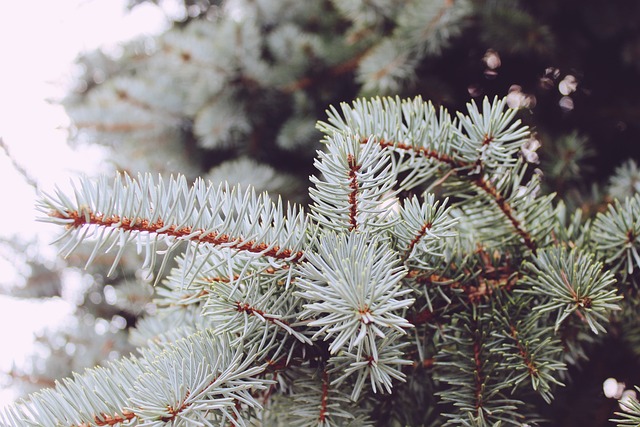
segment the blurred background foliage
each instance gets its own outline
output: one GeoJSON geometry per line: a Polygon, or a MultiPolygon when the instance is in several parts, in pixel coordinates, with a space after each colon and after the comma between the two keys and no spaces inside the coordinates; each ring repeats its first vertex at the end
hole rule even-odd
{"type": "MultiPolygon", "coordinates": [[[[326,117],[325,108],[361,96],[396,95],[403,97],[421,96],[452,111],[462,110],[469,100],[506,96],[509,106],[520,110],[519,117],[532,128],[534,137],[523,154],[538,162],[546,192],[557,192],[570,211],[581,206],[587,219],[615,197],[621,199],[640,190],[640,66],[640,2],[633,0],[537,0],[311,0],[184,0],[165,34],[133,40],[114,50],[87,52],[76,59],[75,77],[66,97],[60,100],[71,119],[70,144],[99,144],[107,148],[112,169],[130,172],[184,173],[188,177],[204,176],[214,181],[240,182],[303,204],[316,150],[321,148],[315,122],[326,117]]],[[[109,278],[106,271],[112,260],[94,264],[89,271],[71,270],[61,261],[53,265],[40,259],[28,243],[0,242],[0,250],[30,254],[24,262],[24,282],[6,292],[25,298],[47,298],[64,294],[76,304],[77,321],[60,330],[42,332],[33,356],[7,373],[12,383],[27,392],[52,384],[54,379],[132,350],[127,334],[142,313],[153,312],[153,272],[139,271],[134,252],[109,278]]],[[[602,383],[609,376],[630,384],[639,384],[640,326],[637,318],[622,315],[611,332],[570,375],[571,379],[545,414],[556,426],[606,426],[618,403],[603,396],[602,383]]],[[[146,1],[130,0],[130,9],[146,1]]],[[[82,259],[73,259],[69,265],[83,265],[82,259]]]]}

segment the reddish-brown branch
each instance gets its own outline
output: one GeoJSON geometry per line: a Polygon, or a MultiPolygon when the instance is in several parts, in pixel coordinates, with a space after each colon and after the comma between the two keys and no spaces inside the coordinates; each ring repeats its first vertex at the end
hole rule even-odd
{"type": "Polygon", "coordinates": [[[443,17],[449,8],[450,9],[454,4],[454,0],[446,0],[443,6],[433,18],[429,21],[427,26],[422,30],[421,34],[421,38],[426,39],[429,35],[429,34],[433,32],[436,27],[438,23],[443,17]]]}
{"type": "Polygon", "coordinates": [[[240,277],[238,274],[234,274],[232,278],[228,277],[219,276],[213,277],[205,277],[201,280],[207,283],[228,283],[234,280],[236,280],[240,277]]]}
{"type": "MultiPolygon", "coordinates": [[[[423,157],[435,159],[456,169],[470,166],[470,164],[458,161],[447,155],[436,151],[437,150],[431,150],[424,147],[416,147],[412,145],[397,142],[387,141],[380,139],[377,141],[382,147],[391,148],[395,148],[407,151],[415,152],[423,157]]],[[[368,142],[368,137],[361,142],[364,143],[368,142]]]]}
{"type": "Polygon", "coordinates": [[[321,402],[320,413],[318,419],[319,423],[325,421],[327,416],[328,399],[329,387],[329,378],[327,370],[325,369],[322,376],[322,391],[321,402]]]}
{"type": "MultiPolygon", "coordinates": [[[[474,304],[480,303],[493,294],[494,290],[499,289],[511,290],[515,285],[519,279],[519,275],[513,273],[508,266],[496,267],[488,266],[483,270],[476,272],[467,271],[466,276],[473,278],[474,283],[463,283],[462,281],[440,276],[436,274],[426,275],[419,275],[419,270],[409,270],[408,278],[414,278],[417,282],[427,285],[446,286],[452,289],[462,289],[470,302],[474,304]]],[[[427,317],[427,312],[422,315],[427,317]]],[[[415,325],[414,320],[409,320],[415,325]]]]}
{"type": "Polygon", "coordinates": [[[357,176],[357,172],[359,171],[360,167],[355,160],[355,159],[350,153],[347,158],[348,165],[350,169],[349,174],[349,179],[350,181],[349,186],[352,190],[349,196],[348,200],[350,207],[349,221],[350,223],[350,230],[355,230],[357,227],[357,211],[358,207],[357,202],[357,197],[359,190],[359,185],[357,176]]]}
{"type": "Polygon", "coordinates": [[[560,273],[564,283],[568,290],[575,303],[576,307],[575,313],[581,321],[586,323],[586,319],[584,315],[580,310],[580,308],[590,308],[592,303],[591,298],[587,297],[580,297],[577,293],[574,288],[570,283],[564,271],[561,270],[560,273]]]}
{"type": "Polygon", "coordinates": [[[432,224],[433,223],[429,222],[422,226],[420,230],[410,243],[406,251],[406,256],[408,257],[411,253],[416,244],[422,239],[428,230],[432,228],[432,224]]]}
{"type": "Polygon", "coordinates": [[[435,363],[435,359],[433,358],[428,358],[421,361],[414,361],[412,365],[409,366],[413,368],[421,367],[425,369],[427,369],[433,367],[435,363]]]}
{"type": "Polygon", "coordinates": [[[178,415],[186,410],[192,404],[185,402],[191,393],[187,390],[187,392],[179,407],[175,407],[167,406],[167,410],[170,415],[161,418],[161,421],[165,422],[169,422],[175,419],[178,415]]]}
{"type": "Polygon", "coordinates": [[[518,351],[529,371],[530,375],[538,377],[538,370],[529,353],[520,340],[518,336],[518,332],[516,328],[512,325],[510,325],[510,331],[511,337],[515,340],[518,351]]]}
{"type": "Polygon", "coordinates": [[[494,141],[494,137],[491,135],[485,134],[483,139],[482,144],[483,146],[488,145],[492,142],[494,141]]]}
{"type": "Polygon", "coordinates": [[[276,316],[268,314],[261,310],[253,307],[249,304],[238,301],[236,303],[236,311],[246,313],[250,315],[256,315],[276,325],[281,325],[291,326],[287,321],[283,320],[276,316]]]}
{"type": "Polygon", "coordinates": [[[136,98],[130,93],[123,89],[116,89],[115,91],[116,95],[120,101],[128,103],[138,108],[155,114],[160,113],[165,116],[171,118],[178,120],[179,118],[176,114],[168,110],[161,108],[157,105],[152,105],[146,102],[136,98]]]}
{"type": "MultiPolygon", "coordinates": [[[[94,424],[101,427],[106,426],[115,426],[132,420],[138,417],[135,413],[124,409],[121,414],[110,415],[103,413],[94,416],[94,424]]],[[[170,415],[161,418],[161,421],[165,422],[169,422],[176,418],[181,413],[188,408],[192,404],[185,402],[190,393],[188,391],[180,406],[176,408],[170,406],[166,407],[170,415]]],[[[77,427],[89,427],[91,424],[83,423],[77,427]]]]}
{"type": "Polygon", "coordinates": [[[301,251],[295,253],[289,249],[282,249],[276,246],[271,248],[265,243],[257,243],[253,241],[244,241],[240,238],[214,232],[207,233],[204,229],[193,229],[187,226],[178,229],[175,225],[165,228],[164,222],[160,219],[153,223],[146,219],[136,218],[135,220],[117,215],[105,216],[85,209],[80,212],[74,210],[65,212],[67,216],[55,211],[49,214],[53,217],[74,220],[67,227],[77,228],[87,225],[96,225],[104,227],[116,227],[125,231],[154,233],[177,238],[181,238],[191,235],[195,232],[199,232],[197,238],[199,242],[208,243],[215,245],[222,245],[236,249],[268,256],[279,259],[289,259],[293,262],[299,262],[303,255],[301,251]]]}
{"type": "Polygon", "coordinates": [[[159,418],[166,423],[175,419],[178,415],[186,410],[192,404],[185,402],[191,393],[187,389],[187,392],[184,398],[180,404],[177,408],[171,406],[167,406],[167,411],[170,414],[165,417],[159,418]]]}
{"type": "MultiPolygon", "coordinates": [[[[272,379],[273,383],[270,384],[269,387],[265,393],[263,393],[262,397],[263,405],[266,406],[269,400],[275,391],[279,389],[278,381],[277,381],[279,373],[278,371],[274,371],[272,379]]],[[[273,361],[269,360],[267,362],[270,368],[274,366],[273,361]]]]}
{"type": "Polygon", "coordinates": [[[498,190],[482,177],[478,176],[473,179],[474,184],[481,189],[493,199],[500,209],[511,223],[515,229],[517,233],[523,240],[526,246],[535,254],[537,246],[528,232],[523,229],[519,221],[515,217],[512,207],[498,191],[498,190]]]}
{"type": "MultiPolygon", "coordinates": [[[[115,414],[112,416],[104,413],[94,416],[94,423],[98,426],[115,426],[121,424],[125,422],[130,421],[138,416],[132,412],[123,409],[122,414],[115,414]]],[[[81,427],[86,426],[88,427],[88,424],[84,423],[86,424],[81,424],[81,427]]]]}

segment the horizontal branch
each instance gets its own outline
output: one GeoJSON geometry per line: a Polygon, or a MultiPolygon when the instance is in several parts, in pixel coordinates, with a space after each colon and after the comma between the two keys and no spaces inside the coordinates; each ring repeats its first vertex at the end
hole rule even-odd
{"type": "MultiPolygon", "coordinates": [[[[94,416],[94,423],[98,426],[116,426],[123,423],[133,420],[137,417],[135,413],[126,410],[122,410],[122,414],[115,414],[112,416],[104,413],[94,416]]],[[[88,427],[91,425],[84,423],[79,426],[82,427],[88,427]]]]}
{"type": "Polygon", "coordinates": [[[62,213],[55,211],[50,214],[51,217],[73,221],[66,225],[71,228],[79,228],[86,225],[94,225],[104,227],[110,227],[132,232],[147,232],[180,239],[188,238],[199,242],[212,244],[218,246],[223,246],[292,262],[299,262],[303,256],[303,251],[295,252],[289,249],[283,249],[278,246],[272,246],[251,240],[247,242],[241,238],[215,232],[208,232],[203,229],[193,229],[189,226],[178,228],[174,225],[168,226],[160,219],[154,222],[140,218],[133,219],[117,215],[106,216],[83,209],[81,213],[75,210],[62,213]]]}

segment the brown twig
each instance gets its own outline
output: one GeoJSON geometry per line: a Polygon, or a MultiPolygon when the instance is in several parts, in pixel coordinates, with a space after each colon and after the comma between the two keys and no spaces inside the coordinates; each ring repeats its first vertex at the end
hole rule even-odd
{"type": "Polygon", "coordinates": [[[170,237],[181,238],[196,234],[198,242],[222,245],[236,249],[293,262],[299,262],[303,256],[302,251],[295,252],[289,249],[283,249],[277,246],[271,247],[265,243],[259,243],[252,240],[247,241],[240,238],[214,232],[208,232],[203,229],[194,229],[188,226],[179,228],[173,225],[166,227],[164,222],[160,219],[153,223],[146,219],[139,218],[133,219],[117,215],[106,216],[96,213],[84,208],[81,212],[75,210],[67,211],[63,214],[56,211],[52,212],[50,216],[57,218],[74,220],[66,227],[79,228],[85,225],[96,225],[104,227],[113,227],[128,231],[155,233],[170,237]]]}

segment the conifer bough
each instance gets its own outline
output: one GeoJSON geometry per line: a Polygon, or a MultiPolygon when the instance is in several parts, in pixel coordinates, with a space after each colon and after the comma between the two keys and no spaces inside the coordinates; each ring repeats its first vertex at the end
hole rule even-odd
{"type": "MultiPolygon", "coordinates": [[[[473,425],[477,426],[537,424],[536,393],[549,403],[565,379],[567,363],[578,359],[591,335],[604,333],[614,311],[619,310],[623,293],[615,287],[616,278],[624,280],[638,268],[637,220],[618,204],[591,222],[582,223],[579,213],[568,218],[563,204],[539,193],[539,175],[533,172],[521,150],[531,135],[501,99],[468,104],[468,113],[453,115],[419,99],[377,98],[329,109],[327,121],[319,123],[325,147],[318,155],[310,193],[313,202],[308,209],[272,201],[270,195],[227,185],[214,186],[199,179],[190,186],[184,177],[116,176],[115,181],[82,179],[71,194],[44,195],[39,206],[47,221],[64,226],[63,251],[68,256],[79,244],[94,244],[88,263],[99,253],[116,252],[114,267],[130,244],[145,255],[144,270],[153,271],[161,254],[157,284],[157,313],[140,321],[134,333],[138,342],[147,339],[139,354],[81,373],[4,410],[0,415],[1,426],[240,426],[473,425]]],[[[624,203],[638,207],[638,198],[624,203]]]]}

